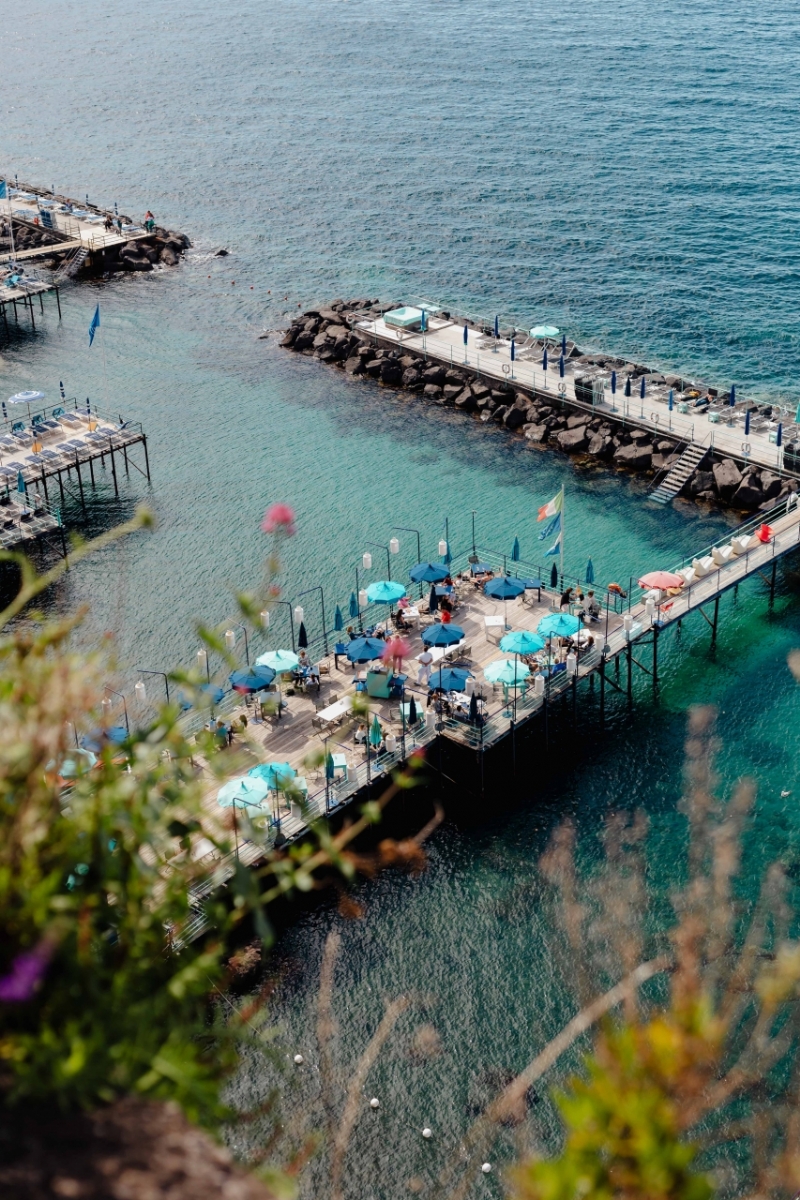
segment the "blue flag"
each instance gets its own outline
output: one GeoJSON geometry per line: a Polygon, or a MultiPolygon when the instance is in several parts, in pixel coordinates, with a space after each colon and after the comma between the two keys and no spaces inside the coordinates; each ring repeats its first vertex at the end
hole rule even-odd
{"type": "Polygon", "coordinates": [[[545,557],[554,556],[560,554],[561,538],[561,534],[560,532],[554,543],[545,553],[545,557]]]}
{"type": "Polygon", "coordinates": [[[0,180],[0,199],[6,199],[8,196],[7,188],[7,184],[5,180],[0,180]]]}
{"type": "Polygon", "coordinates": [[[100,321],[99,304],[98,302],[89,327],[89,345],[92,345],[96,331],[100,326],[100,321]]]}
{"type": "Polygon", "coordinates": [[[539,535],[539,540],[543,540],[550,537],[560,530],[561,518],[561,513],[558,512],[551,521],[542,531],[539,535]]]}

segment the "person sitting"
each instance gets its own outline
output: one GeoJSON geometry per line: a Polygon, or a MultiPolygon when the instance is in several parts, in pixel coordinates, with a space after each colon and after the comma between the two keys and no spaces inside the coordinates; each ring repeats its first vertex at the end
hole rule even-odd
{"type": "Polygon", "coordinates": [[[560,608],[562,611],[569,610],[573,599],[573,587],[569,587],[561,594],[560,604],[560,608]]]}
{"type": "Polygon", "coordinates": [[[585,604],[581,611],[576,614],[581,618],[596,622],[600,621],[600,615],[601,609],[593,591],[587,593],[585,604]]]}
{"type": "Polygon", "coordinates": [[[451,608],[448,604],[447,608],[443,603],[442,605],[441,620],[441,624],[447,624],[451,623],[452,619],[451,612],[451,608]]]}
{"type": "Polygon", "coordinates": [[[402,610],[398,609],[396,613],[393,616],[395,627],[399,632],[407,631],[410,627],[410,623],[408,622],[403,614],[402,610]]]}
{"type": "Polygon", "coordinates": [[[361,722],[356,729],[354,736],[354,740],[356,744],[365,744],[367,739],[368,734],[367,725],[363,722],[361,722]]]}
{"type": "Polygon", "coordinates": [[[359,635],[352,626],[347,626],[346,632],[348,636],[350,641],[356,640],[359,635]]]}

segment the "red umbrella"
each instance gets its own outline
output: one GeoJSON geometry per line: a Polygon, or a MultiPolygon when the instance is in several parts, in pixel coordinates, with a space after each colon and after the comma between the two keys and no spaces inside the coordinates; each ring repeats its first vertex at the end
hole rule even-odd
{"type": "Polygon", "coordinates": [[[653,571],[640,578],[638,582],[640,587],[647,589],[653,589],[666,590],[672,588],[682,587],[685,581],[678,575],[665,571],[653,571]]]}

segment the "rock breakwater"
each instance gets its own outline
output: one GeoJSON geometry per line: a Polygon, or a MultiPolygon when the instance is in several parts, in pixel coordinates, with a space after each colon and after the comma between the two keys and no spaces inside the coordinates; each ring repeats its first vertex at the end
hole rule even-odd
{"type": "MultiPolygon", "coordinates": [[[[549,448],[622,471],[663,478],[680,459],[683,447],[673,437],[636,426],[635,421],[617,419],[610,414],[595,415],[563,398],[514,383],[482,378],[473,368],[443,364],[407,347],[383,346],[368,331],[355,328],[356,322],[398,307],[367,298],[340,300],[298,315],[283,335],[280,344],[297,353],[311,356],[354,377],[362,377],[427,402],[463,412],[484,423],[496,425],[523,439],[532,449],[549,448]]],[[[680,493],[681,497],[747,512],[770,509],[782,496],[799,489],[798,481],[752,465],[747,467],[709,451],[680,493]]],[[[607,356],[583,355],[575,344],[568,344],[570,360],[601,366],[611,361],[607,356]]],[[[635,377],[656,375],[644,366],[617,361],[635,377]]]]}

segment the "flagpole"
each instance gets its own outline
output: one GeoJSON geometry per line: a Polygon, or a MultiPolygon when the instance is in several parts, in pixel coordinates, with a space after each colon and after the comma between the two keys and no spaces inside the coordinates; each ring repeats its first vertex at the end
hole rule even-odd
{"type": "Polygon", "coordinates": [[[560,565],[562,589],[563,589],[564,565],[564,544],[565,522],[565,488],[562,483],[561,496],[561,526],[560,549],[560,565]]]}

